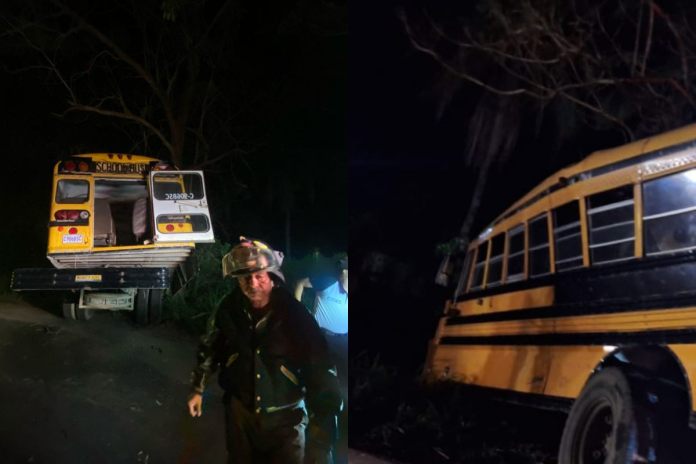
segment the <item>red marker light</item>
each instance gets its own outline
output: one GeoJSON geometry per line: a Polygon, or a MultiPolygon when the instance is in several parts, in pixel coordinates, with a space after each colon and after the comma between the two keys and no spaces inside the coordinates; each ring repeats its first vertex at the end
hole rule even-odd
{"type": "Polygon", "coordinates": [[[123,155],[122,154],[118,154],[117,156],[119,160],[123,159],[123,155]]]}
{"type": "Polygon", "coordinates": [[[72,235],[77,234],[78,230],[76,229],[78,228],[72,227],[68,230],[68,234],[72,235]]]}
{"type": "Polygon", "coordinates": [[[168,224],[166,225],[166,229],[169,233],[170,232],[174,231],[174,226],[172,224],[168,224]]]}

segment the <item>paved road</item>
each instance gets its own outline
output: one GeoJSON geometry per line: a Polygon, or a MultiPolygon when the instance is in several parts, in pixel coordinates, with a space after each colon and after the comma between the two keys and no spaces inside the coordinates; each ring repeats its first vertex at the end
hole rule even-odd
{"type": "Polygon", "coordinates": [[[0,462],[8,464],[23,463],[73,464],[77,463],[104,464],[200,464],[225,462],[223,410],[220,403],[221,393],[214,385],[206,397],[203,417],[194,419],[188,416],[185,407],[189,377],[195,353],[196,340],[169,327],[135,328],[123,314],[101,313],[88,322],[66,321],[47,312],[20,303],[0,303],[0,462]]]}

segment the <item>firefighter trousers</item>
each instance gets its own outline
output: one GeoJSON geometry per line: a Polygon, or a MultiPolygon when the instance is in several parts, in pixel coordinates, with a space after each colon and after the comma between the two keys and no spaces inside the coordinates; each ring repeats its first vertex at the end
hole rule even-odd
{"type": "Polygon", "coordinates": [[[245,407],[238,399],[231,395],[226,395],[225,402],[226,428],[226,437],[228,456],[228,464],[302,464],[304,459],[305,439],[305,431],[307,424],[307,417],[304,408],[294,408],[270,413],[262,412],[258,413],[245,407]]]}

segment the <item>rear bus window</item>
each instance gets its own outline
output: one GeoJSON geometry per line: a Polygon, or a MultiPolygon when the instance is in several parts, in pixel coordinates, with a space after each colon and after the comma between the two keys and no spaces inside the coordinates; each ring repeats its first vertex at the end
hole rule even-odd
{"type": "Polygon", "coordinates": [[[547,214],[543,215],[531,220],[529,224],[529,271],[530,277],[539,276],[550,273],[549,239],[548,232],[547,214]]]}
{"type": "Polygon", "coordinates": [[[513,282],[521,280],[524,278],[524,251],[525,247],[524,232],[524,224],[521,224],[511,229],[508,233],[508,247],[507,270],[507,275],[506,282],[513,282]]]}
{"type": "Polygon", "coordinates": [[[195,173],[182,173],[173,174],[164,172],[162,173],[156,173],[153,178],[154,184],[154,195],[157,200],[197,200],[204,198],[203,183],[201,176],[195,173]]]}
{"type": "Polygon", "coordinates": [[[89,182],[85,180],[69,179],[58,180],[56,192],[56,203],[63,204],[75,204],[88,202],[89,196],[89,182]]]}
{"type": "Polygon", "coordinates": [[[553,211],[554,225],[555,251],[555,262],[557,271],[562,271],[582,267],[583,263],[579,201],[573,201],[557,208],[553,211]]]}
{"type": "Polygon", "coordinates": [[[643,221],[645,254],[649,256],[669,252],[687,250],[696,248],[696,168],[680,173],[645,182],[643,186],[643,221]]]}
{"type": "Polygon", "coordinates": [[[587,200],[587,206],[590,248],[590,257],[592,264],[609,263],[629,259],[634,256],[634,245],[635,239],[633,185],[628,185],[622,187],[590,196],[587,200]]]}

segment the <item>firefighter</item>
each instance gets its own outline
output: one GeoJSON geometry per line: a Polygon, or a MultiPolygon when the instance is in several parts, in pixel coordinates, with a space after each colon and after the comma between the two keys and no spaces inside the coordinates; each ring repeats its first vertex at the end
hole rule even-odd
{"type": "Polygon", "coordinates": [[[223,259],[223,275],[237,279],[238,287],[223,300],[215,314],[211,318],[197,354],[197,365],[193,373],[192,390],[188,403],[189,413],[195,417],[202,414],[202,395],[209,376],[219,369],[218,380],[224,392],[223,401],[225,409],[228,464],[321,464],[330,463],[335,420],[342,406],[335,367],[331,364],[326,342],[316,322],[300,303],[283,287],[284,277],[280,269],[283,255],[262,242],[240,237],[240,242],[223,259]]]}

